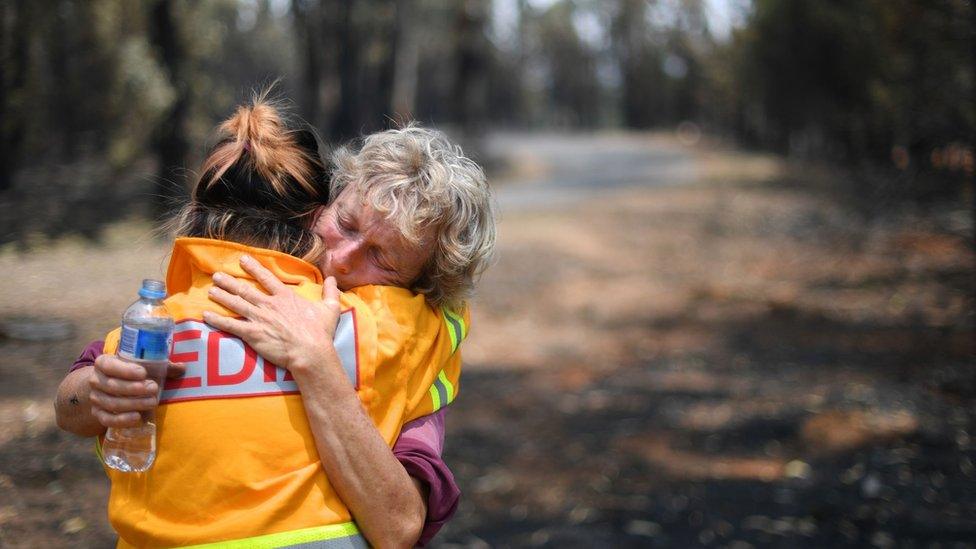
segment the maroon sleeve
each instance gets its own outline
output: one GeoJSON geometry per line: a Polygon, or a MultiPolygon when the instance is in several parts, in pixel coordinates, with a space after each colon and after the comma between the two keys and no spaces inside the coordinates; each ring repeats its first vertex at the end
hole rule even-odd
{"type": "Polygon", "coordinates": [[[104,340],[97,340],[88,344],[78,358],[74,362],[69,370],[69,373],[86,366],[92,366],[95,360],[99,355],[103,354],[104,344],[104,340]]]}
{"type": "Polygon", "coordinates": [[[450,470],[441,458],[444,442],[446,409],[442,408],[433,414],[408,422],[404,427],[393,449],[394,454],[412,478],[417,479],[428,487],[427,515],[418,545],[426,545],[455,513],[460,497],[460,491],[450,470]]]}

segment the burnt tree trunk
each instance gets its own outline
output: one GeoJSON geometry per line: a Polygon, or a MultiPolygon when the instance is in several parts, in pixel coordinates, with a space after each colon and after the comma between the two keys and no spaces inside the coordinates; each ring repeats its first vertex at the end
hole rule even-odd
{"type": "MultiPolygon", "coordinates": [[[[396,73],[397,53],[401,46],[403,31],[401,24],[405,8],[403,0],[397,0],[392,6],[393,13],[389,19],[386,31],[382,38],[385,43],[384,55],[378,68],[376,92],[376,102],[374,112],[370,113],[372,118],[376,118],[377,111],[382,113],[384,117],[391,117],[395,112],[392,108],[396,73]]],[[[375,127],[371,129],[380,129],[375,127]]]]}
{"type": "Polygon", "coordinates": [[[151,7],[150,22],[150,39],[158,54],[167,73],[176,96],[168,111],[163,117],[155,132],[154,141],[159,164],[154,190],[153,213],[157,216],[165,216],[171,213],[186,195],[186,187],[180,180],[188,150],[185,127],[189,106],[189,88],[185,78],[185,57],[177,26],[174,1],[170,0],[159,0],[151,7]]]}
{"type": "Polygon", "coordinates": [[[455,117],[465,133],[469,135],[478,133],[484,121],[487,85],[487,38],[485,34],[487,15],[484,5],[480,2],[462,1],[458,7],[455,25],[455,31],[458,48],[454,96],[455,102],[455,117]]]}
{"type": "Polygon", "coordinates": [[[419,57],[419,43],[414,28],[415,22],[412,18],[413,12],[413,2],[409,0],[398,0],[396,8],[395,29],[394,33],[396,44],[393,54],[394,62],[392,80],[390,105],[389,109],[394,118],[398,120],[408,121],[412,119],[416,100],[419,57]]]}
{"type": "Polygon", "coordinates": [[[301,59],[301,102],[302,112],[307,121],[317,128],[322,127],[322,108],[321,103],[323,59],[320,36],[322,32],[320,23],[321,19],[321,4],[313,0],[292,0],[291,7],[294,27],[301,59]]]}
{"type": "Polygon", "coordinates": [[[351,0],[339,0],[331,3],[335,15],[332,19],[331,32],[335,37],[337,48],[337,64],[339,84],[339,94],[336,112],[331,125],[331,136],[338,140],[345,140],[358,134],[360,130],[359,69],[361,48],[360,34],[354,27],[353,13],[355,2],[351,0]]]}
{"type": "Polygon", "coordinates": [[[6,60],[6,36],[0,42],[3,55],[0,60],[3,64],[0,68],[0,192],[11,189],[14,175],[20,164],[25,136],[24,110],[17,108],[26,101],[25,93],[27,69],[29,61],[29,36],[31,31],[27,11],[31,3],[27,0],[20,0],[10,3],[0,3],[0,29],[11,29],[10,47],[9,64],[6,60]]]}

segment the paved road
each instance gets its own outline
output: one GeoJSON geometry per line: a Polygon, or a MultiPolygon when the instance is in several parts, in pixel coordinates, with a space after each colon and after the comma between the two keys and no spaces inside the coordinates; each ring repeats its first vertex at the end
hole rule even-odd
{"type": "Polygon", "coordinates": [[[610,133],[606,134],[510,133],[493,133],[485,138],[484,149],[489,157],[517,167],[513,175],[496,180],[497,198],[502,211],[524,210],[571,203],[618,188],[672,185],[690,182],[698,177],[698,169],[694,157],[687,149],[671,139],[640,134],[610,133]]]}

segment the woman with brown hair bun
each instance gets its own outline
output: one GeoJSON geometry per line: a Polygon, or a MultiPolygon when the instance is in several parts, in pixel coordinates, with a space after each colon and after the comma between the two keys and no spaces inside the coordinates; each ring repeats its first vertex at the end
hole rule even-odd
{"type": "MultiPolygon", "coordinates": [[[[411,160],[408,172],[417,177],[393,193],[369,192],[389,186],[359,180],[342,193],[342,210],[324,206],[329,187],[311,132],[290,129],[261,97],[220,126],[220,140],[209,155],[189,203],[174,223],[177,235],[167,277],[167,306],[178,321],[171,360],[185,364],[183,375],[163,382],[146,380],[144,369],[106,353],[68,375],[61,385],[56,405],[60,427],[89,436],[138,421],[138,411],[158,407],[158,455],[154,467],[140,476],[108,470],[112,483],[108,515],[122,546],[178,546],[230,541],[249,546],[283,547],[292,546],[410,546],[420,538],[426,512],[422,482],[412,478],[391,450],[406,423],[437,413],[456,397],[460,367],[459,343],[467,333],[467,312],[456,299],[463,293],[431,291],[432,301],[407,289],[422,279],[433,285],[449,269],[472,277],[486,258],[495,234],[484,174],[461,161],[460,151],[432,141],[411,160]],[[485,192],[457,201],[457,168],[464,167],[485,192]],[[477,210],[479,218],[491,220],[487,229],[457,230],[477,210]],[[383,209],[410,198],[412,221],[383,209]],[[325,278],[310,261],[317,261],[326,272],[340,274],[341,296],[334,277],[325,278]],[[475,268],[467,269],[456,259],[466,248],[475,268]],[[381,195],[394,201],[369,203],[359,197],[381,195]],[[450,216],[456,206],[467,214],[450,216]]],[[[118,334],[108,336],[103,351],[113,352],[118,334]]],[[[394,153],[400,146],[395,138],[384,145],[394,153]]],[[[411,137],[438,134],[412,129],[411,137]]]]}
{"type": "Polygon", "coordinates": [[[328,202],[329,186],[327,174],[318,152],[318,142],[310,130],[289,128],[276,108],[261,94],[250,106],[239,106],[234,115],[217,128],[218,141],[204,161],[201,170],[201,176],[193,187],[190,201],[166,227],[178,236],[213,238],[277,250],[314,263],[323,251],[320,240],[311,229],[319,207],[328,202]]]}

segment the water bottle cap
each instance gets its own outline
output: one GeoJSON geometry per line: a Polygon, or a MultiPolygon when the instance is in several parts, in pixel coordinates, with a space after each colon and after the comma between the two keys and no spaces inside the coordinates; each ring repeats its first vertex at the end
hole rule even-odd
{"type": "Polygon", "coordinates": [[[138,293],[140,297],[151,299],[160,299],[165,298],[166,294],[165,285],[162,281],[150,279],[144,279],[141,287],[138,293]]]}

